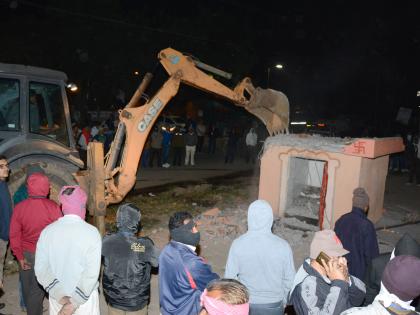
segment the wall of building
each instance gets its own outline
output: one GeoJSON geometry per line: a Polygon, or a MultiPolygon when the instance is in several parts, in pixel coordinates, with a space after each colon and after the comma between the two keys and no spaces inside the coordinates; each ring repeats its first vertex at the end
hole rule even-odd
{"type": "MultiPolygon", "coordinates": [[[[371,197],[370,216],[373,220],[378,220],[383,212],[383,201],[388,159],[387,156],[374,159],[370,159],[338,153],[333,153],[318,151],[299,150],[288,147],[274,146],[267,149],[262,158],[261,163],[259,198],[267,200],[271,205],[276,216],[283,216],[286,207],[287,196],[289,192],[290,176],[298,176],[301,172],[309,172],[311,161],[307,163],[299,159],[291,159],[291,157],[297,157],[328,162],[328,182],[324,223],[324,228],[332,228],[339,217],[351,210],[352,206],[352,193],[355,188],[360,186],[365,188],[371,197]],[[294,175],[289,173],[295,171],[294,175]]],[[[312,164],[312,172],[320,171],[314,167],[320,168],[324,164],[320,162],[312,164]]]]}

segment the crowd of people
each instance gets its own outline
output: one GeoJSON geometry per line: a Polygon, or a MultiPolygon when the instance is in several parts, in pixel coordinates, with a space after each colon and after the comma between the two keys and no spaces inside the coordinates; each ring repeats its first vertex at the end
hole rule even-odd
{"type": "MultiPolygon", "coordinates": [[[[196,166],[196,153],[206,153],[213,156],[218,150],[222,151],[221,144],[217,145],[217,138],[226,138],[223,145],[224,157],[224,163],[233,163],[239,151],[243,151],[243,157],[246,163],[250,163],[255,164],[258,153],[258,136],[254,128],[251,128],[242,135],[242,131],[237,128],[231,128],[224,131],[213,125],[207,125],[200,119],[198,123],[190,119],[184,127],[177,126],[166,123],[156,123],[147,139],[143,149],[140,163],[142,168],[153,167],[155,166],[167,168],[173,166],[196,166]]],[[[86,164],[87,156],[87,147],[90,141],[94,141],[103,143],[105,153],[109,150],[119,121],[114,119],[112,115],[108,119],[102,122],[95,122],[93,119],[90,124],[86,124],[82,126],[78,124],[73,124],[73,134],[80,157],[86,164]]]]}
{"type": "MultiPolygon", "coordinates": [[[[171,166],[196,166],[196,154],[206,152],[211,155],[215,154],[217,149],[216,139],[221,137],[220,131],[213,126],[207,126],[200,120],[198,124],[190,122],[187,126],[183,128],[166,124],[154,127],[147,141],[142,153],[141,163],[142,167],[151,167],[155,166],[167,168],[171,166]],[[172,155],[172,161],[168,160],[171,153],[172,155]]],[[[224,159],[225,163],[233,163],[239,150],[240,134],[237,129],[232,128],[226,133],[224,148],[224,159]]],[[[258,137],[254,129],[255,128],[251,128],[244,139],[244,158],[247,163],[255,163],[258,152],[258,137]]]]}
{"type": "Polygon", "coordinates": [[[117,231],[102,238],[96,228],[86,222],[86,193],[78,186],[63,186],[58,195],[59,204],[49,198],[49,177],[36,165],[28,167],[26,180],[11,199],[7,185],[9,171],[7,158],[0,155],[0,268],[0,280],[3,280],[3,265],[8,243],[20,266],[20,281],[24,306],[29,315],[42,315],[44,297],[49,296],[49,314],[100,314],[99,301],[100,284],[111,315],[132,315],[147,314],[151,291],[151,275],[153,268],[158,268],[160,314],[165,315],[247,315],[269,315],[289,313],[291,305],[297,314],[418,314],[420,289],[420,246],[408,233],[401,238],[392,252],[379,255],[376,233],[372,223],[367,217],[370,197],[361,186],[353,191],[353,209],[336,222],[335,230],[326,229],[315,233],[306,259],[296,273],[292,250],[287,241],[272,233],[273,211],[269,203],[263,200],[257,200],[250,204],[248,211],[248,231],[233,242],[229,251],[223,278],[214,272],[209,264],[197,254],[201,235],[193,216],[188,212],[176,212],[170,216],[168,224],[170,239],[161,251],[150,238],[137,236],[142,218],[140,210],[135,204],[124,204],[119,207],[116,216],[117,231]]]}

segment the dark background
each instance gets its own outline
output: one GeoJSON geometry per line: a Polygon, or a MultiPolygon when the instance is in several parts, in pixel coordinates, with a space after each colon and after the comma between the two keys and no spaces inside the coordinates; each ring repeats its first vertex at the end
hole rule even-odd
{"type": "MultiPolygon", "coordinates": [[[[115,94],[118,88],[124,89],[128,99],[146,71],[157,71],[157,78],[163,78],[163,72],[156,66],[158,51],[169,46],[197,57],[204,62],[233,73],[233,79],[224,83],[232,87],[244,76],[251,76],[256,85],[282,90],[290,99],[292,116],[300,115],[305,119],[347,119],[356,130],[369,129],[369,135],[388,135],[417,129],[420,100],[415,94],[420,88],[419,68],[420,46],[419,11],[415,1],[406,2],[348,1],[241,1],[237,0],[181,1],[106,0],[40,1],[0,0],[0,35],[1,41],[0,62],[27,64],[62,70],[80,86],[80,92],[72,102],[95,109],[110,109],[115,102],[115,94]],[[412,119],[407,127],[396,123],[395,119],[400,106],[413,109],[412,119]],[[284,69],[278,70],[273,67],[278,63],[284,64],[284,69]],[[269,67],[270,71],[269,83],[267,72],[269,67]],[[141,76],[133,75],[138,70],[141,76]]],[[[184,88],[174,103],[180,106],[190,99],[202,102],[204,95],[184,88]]]]}

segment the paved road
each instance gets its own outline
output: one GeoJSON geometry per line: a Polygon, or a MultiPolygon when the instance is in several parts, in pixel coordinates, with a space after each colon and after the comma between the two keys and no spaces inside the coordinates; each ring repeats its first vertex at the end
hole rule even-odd
{"type": "Polygon", "coordinates": [[[258,171],[258,165],[246,164],[243,158],[237,157],[233,164],[225,164],[224,159],[222,154],[210,155],[203,153],[196,155],[196,162],[195,166],[180,166],[165,168],[160,168],[156,167],[150,168],[139,168],[135,190],[140,189],[148,189],[151,187],[159,186],[181,182],[192,182],[201,181],[206,179],[227,176],[240,172],[253,170],[258,171]]]}

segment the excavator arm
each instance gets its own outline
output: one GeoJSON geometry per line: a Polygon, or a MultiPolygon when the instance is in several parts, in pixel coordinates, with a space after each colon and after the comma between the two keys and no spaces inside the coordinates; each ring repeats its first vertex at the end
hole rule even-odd
{"type": "Polygon", "coordinates": [[[89,211],[94,217],[99,230],[103,235],[105,228],[104,220],[107,205],[118,203],[126,196],[136,183],[137,170],[143,149],[148,136],[157,118],[168,103],[177,93],[181,83],[183,83],[227,99],[236,105],[244,108],[261,119],[271,135],[277,133],[287,131],[289,111],[289,106],[286,96],[278,91],[255,88],[249,78],[244,78],[233,90],[227,87],[196,67],[194,60],[171,48],[166,48],[159,53],[159,60],[170,76],[157,93],[144,104],[140,105],[141,97],[151,80],[152,74],[147,74],[129,102],[124,109],[119,112],[120,121],[111,147],[105,158],[102,143],[91,142],[88,147],[87,170],[78,172],[75,176],[80,185],[89,193],[89,211]]]}

